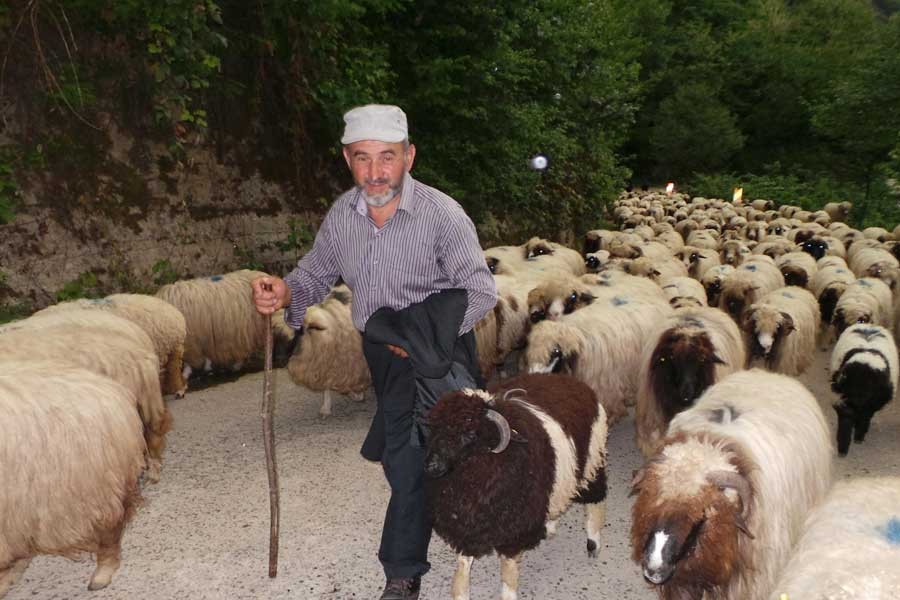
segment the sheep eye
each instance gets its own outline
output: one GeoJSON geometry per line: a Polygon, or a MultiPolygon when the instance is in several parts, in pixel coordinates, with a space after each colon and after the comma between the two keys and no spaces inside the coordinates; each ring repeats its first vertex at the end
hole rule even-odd
{"type": "Polygon", "coordinates": [[[532,323],[536,323],[542,320],[544,320],[545,316],[545,311],[541,310],[532,312],[530,318],[532,323]]]}
{"type": "Polygon", "coordinates": [[[552,351],[550,356],[551,360],[556,359],[562,358],[562,352],[560,348],[559,347],[555,347],[552,351]]]}

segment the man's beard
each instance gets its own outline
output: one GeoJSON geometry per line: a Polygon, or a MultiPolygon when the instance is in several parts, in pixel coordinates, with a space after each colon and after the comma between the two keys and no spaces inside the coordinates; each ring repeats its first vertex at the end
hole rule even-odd
{"type": "MultiPolygon", "coordinates": [[[[396,195],[400,193],[401,186],[390,186],[387,191],[381,194],[371,195],[367,193],[364,186],[359,186],[360,192],[367,205],[373,207],[378,208],[382,207],[392,200],[396,195]]],[[[370,184],[374,183],[378,184],[383,182],[366,182],[370,184]]]]}

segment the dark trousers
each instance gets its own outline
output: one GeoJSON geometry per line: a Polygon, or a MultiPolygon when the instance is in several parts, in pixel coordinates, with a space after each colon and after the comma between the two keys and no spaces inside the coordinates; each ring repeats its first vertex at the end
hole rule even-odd
{"type": "MultiPolygon", "coordinates": [[[[386,513],[378,556],[387,578],[408,578],[424,575],[430,568],[427,555],[432,529],[432,520],[427,507],[424,486],[424,470],[425,448],[412,446],[411,439],[416,392],[415,375],[410,360],[396,356],[384,344],[374,343],[364,338],[363,349],[371,374],[378,405],[370,430],[362,449],[363,456],[370,460],[380,460],[387,480],[391,488],[391,496],[386,513]]],[[[465,364],[474,367],[473,373],[479,373],[473,334],[469,333],[459,339],[455,355],[466,358],[465,364]]]]}

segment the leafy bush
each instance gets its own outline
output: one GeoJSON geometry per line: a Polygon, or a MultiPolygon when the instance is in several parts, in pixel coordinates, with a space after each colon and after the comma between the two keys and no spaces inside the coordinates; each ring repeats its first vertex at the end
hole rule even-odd
{"type": "Polygon", "coordinates": [[[63,288],[56,293],[56,301],[61,302],[83,298],[98,298],[103,296],[97,275],[92,272],[88,271],[81,274],[75,279],[64,284],[63,288]]]}

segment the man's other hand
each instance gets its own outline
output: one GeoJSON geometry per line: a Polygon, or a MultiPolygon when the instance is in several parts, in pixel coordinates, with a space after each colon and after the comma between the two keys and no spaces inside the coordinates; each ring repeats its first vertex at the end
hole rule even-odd
{"type": "Polygon", "coordinates": [[[408,353],[402,348],[391,344],[387,344],[387,346],[391,352],[398,356],[402,358],[408,358],[408,353]]]}

